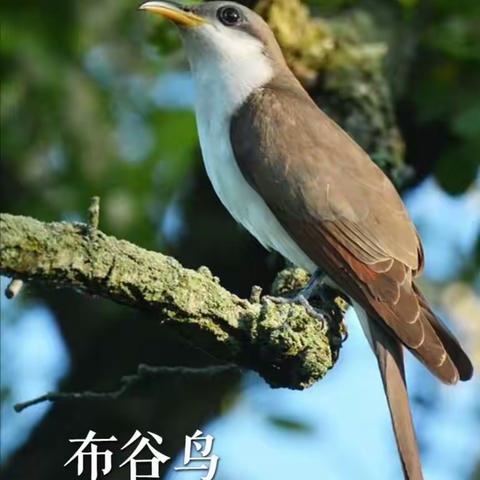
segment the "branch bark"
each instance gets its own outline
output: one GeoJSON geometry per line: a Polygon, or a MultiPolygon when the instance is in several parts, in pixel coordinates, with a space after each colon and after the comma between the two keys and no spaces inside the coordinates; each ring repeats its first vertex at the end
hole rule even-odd
{"type": "MultiPolygon", "coordinates": [[[[45,223],[29,217],[0,214],[1,243],[0,254],[0,273],[23,281],[37,281],[49,286],[71,288],[136,308],[149,310],[157,314],[158,323],[170,326],[197,346],[208,352],[219,360],[257,371],[272,387],[305,388],[322,378],[334,364],[341,342],[338,329],[309,315],[302,306],[294,304],[278,304],[267,298],[253,295],[251,300],[242,299],[224,289],[205,266],[196,271],[184,268],[177,260],[159,253],[145,250],[128,242],[107,235],[91,225],[76,223],[45,223]]],[[[279,276],[276,286],[277,292],[298,288],[308,278],[303,270],[291,269],[279,276]]]]}

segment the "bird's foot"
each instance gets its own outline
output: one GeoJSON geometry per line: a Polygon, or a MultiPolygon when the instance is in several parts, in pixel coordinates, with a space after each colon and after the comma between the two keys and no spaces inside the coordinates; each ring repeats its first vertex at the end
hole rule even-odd
{"type": "MultiPolygon", "coordinates": [[[[290,297],[283,297],[265,296],[261,297],[262,301],[268,300],[277,304],[294,304],[303,306],[308,314],[319,321],[324,329],[328,324],[331,332],[335,332],[335,336],[340,345],[348,338],[348,332],[347,327],[343,319],[349,306],[348,302],[339,292],[323,284],[327,276],[319,269],[314,272],[306,286],[290,297]],[[311,304],[312,299],[319,305],[317,308],[311,304]]],[[[252,290],[252,297],[260,299],[261,291],[252,290]]],[[[284,326],[289,322],[285,319],[284,326]]]]}
{"type": "Polygon", "coordinates": [[[264,296],[263,298],[271,301],[278,304],[295,304],[303,306],[308,314],[312,317],[318,320],[323,324],[326,320],[325,316],[313,307],[303,293],[303,290],[292,297],[280,297],[264,296]]]}
{"type": "Polygon", "coordinates": [[[274,297],[268,296],[262,297],[278,304],[295,304],[303,306],[308,314],[322,323],[323,327],[327,321],[326,315],[318,311],[310,302],[310,298],[313,296],[319,296],[322,301],[324,300],[322,290],[322,284],[325,279],[325,274],[318,268],[312,275],[307,285],[291,297],[274,297]]]}

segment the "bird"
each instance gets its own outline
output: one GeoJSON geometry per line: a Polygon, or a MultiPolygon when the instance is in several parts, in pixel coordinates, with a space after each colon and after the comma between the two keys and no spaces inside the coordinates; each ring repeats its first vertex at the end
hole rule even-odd
{"type": "Polygon", "coordinates": [[[433,311],[415,281],[424,267],[424,253],[419,235],[398,192],[385,174],[353,139],[318,107],[289,68],[272,31],[264,20],[251,9],[232,1],[211,1],[203,4],[185,5],[168,1],[146,1],[140,8],[168,19],[178,26],[192,74],[196,94],[195,113],[203,161],[210,181],[219,199],[236,221],[245,227],[265,248],[278,252],[293,264],[307,270],[318,283],[333,286],[343,292],[351,302],[378,363],[386,396],[404,478],[410,480],[421,480],[423,476],[418,446],[410,408],[405,377],[403,353],[407,349],[446,385],[468,380],[473,376],[473,365],[456,338],[433,311]]]}

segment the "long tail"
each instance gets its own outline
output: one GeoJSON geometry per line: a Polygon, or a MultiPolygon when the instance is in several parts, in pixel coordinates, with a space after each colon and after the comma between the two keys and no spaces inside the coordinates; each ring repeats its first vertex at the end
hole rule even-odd
{"type": "Polygon", "coordinates": [[[423,476],[418,447],[409,404],[407,388],[405,378],[402,347],[399,341],[377,325],[375,321],[369,321],[370,341],[377,358],[388,404],[400,459],[406,480],[422,480],[423,476]]]}
{"type": "MultiPolygon", "coordinates": [[[[390,413],[397,445],[406,480],[422,480],[423,478],[417,443],[409,405],[404,369],[402,344],[393,331],[377,319],[369,317],[364,309],[353,300],[354,307],[365,333],[376,356],[380,370],[390,413]]],[[[428,303],[416,285],[412,283],[408,293],[399,299],[410,296],[410,306],[414,306],[413,317],[418,319],[423,334],[422,341],[414,348],[408,348],[438,379],[447,384],[453,384],[460,380],[464,381],[470,379],[473,373],[472,363],[454,336],[429,307],[428,303]]],[[[398,314],[397,310],[401,306],[399,302],[390,306],[391,313],[398,314]]]]}
{"type": "MultiPolygon", "coordinates": [[[[473,366],[469,358],[453,334],[443,322],[434,314],[427,301],[415,283],[412,286],[421,310],[421,321],[423,321],[425,327],[428,325],[431,329],[425,328],[426,336],[436,336],[443,348],[446,355],[447,362],[451,364],[456,371],[455,378],[446,378],[441,375],[441,369],[432,371],[432,373],[445,383],[456,383],[457,380],[466,381],[472,377],[473,373],[473,366]]],[[[429,368],[428,355],[428,349],[425,353],[422,348],[418,350],[411,350],[412,353],[429,368]]],[[[427,348],[428,342],[424,342],[427,348]]]]}

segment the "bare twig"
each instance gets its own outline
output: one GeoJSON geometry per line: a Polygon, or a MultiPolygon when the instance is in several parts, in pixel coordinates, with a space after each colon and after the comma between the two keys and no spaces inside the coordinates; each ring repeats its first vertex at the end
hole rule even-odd
{"type": "Polygon", "coordinates": [[[262,292],[262,288],[259,286],[256,285],[252,286],[249,298],[249,301],[252,303],[260,303],[261,299],[262,292]]]}
{"type": "Polygon", "coordinates": [[[228,372],[240,371],[236,365],[222,365],[197,368],[178,366],[174,367],[162,366],[152,366],[140,364],[137,369],[137,374],[122,377],[120,381],[121,385],[118,389],[108,392],[96,392],[92,391],[76,392],[49,392],[43,395],[27,401],[15,404],[13,409],[18,413],[34,405],[48,401],[50,402],[84,400],[115,400],[123,396],[129,392],[136,386],[148,378],[162,377],[168,375],[175,375],[176,377],[189,376],[212,376],[228,372]]]}
{"type": "Polygon", "coordinates": [[[100,206],[100,197],[96,196],[95,196],[91,198],[91,203],[88,210],[88,223],[89,227],[93,230],[97,230],[99,226],[100,206]]]}
{"type": "Polygon", "coordinates": [[[21,290],[23,286],[23,281],[18,279],[13,279],[6,288],[5,291],[5,295],[8,299],[12,299],[16,297],[19,293],[21,290]]]}

